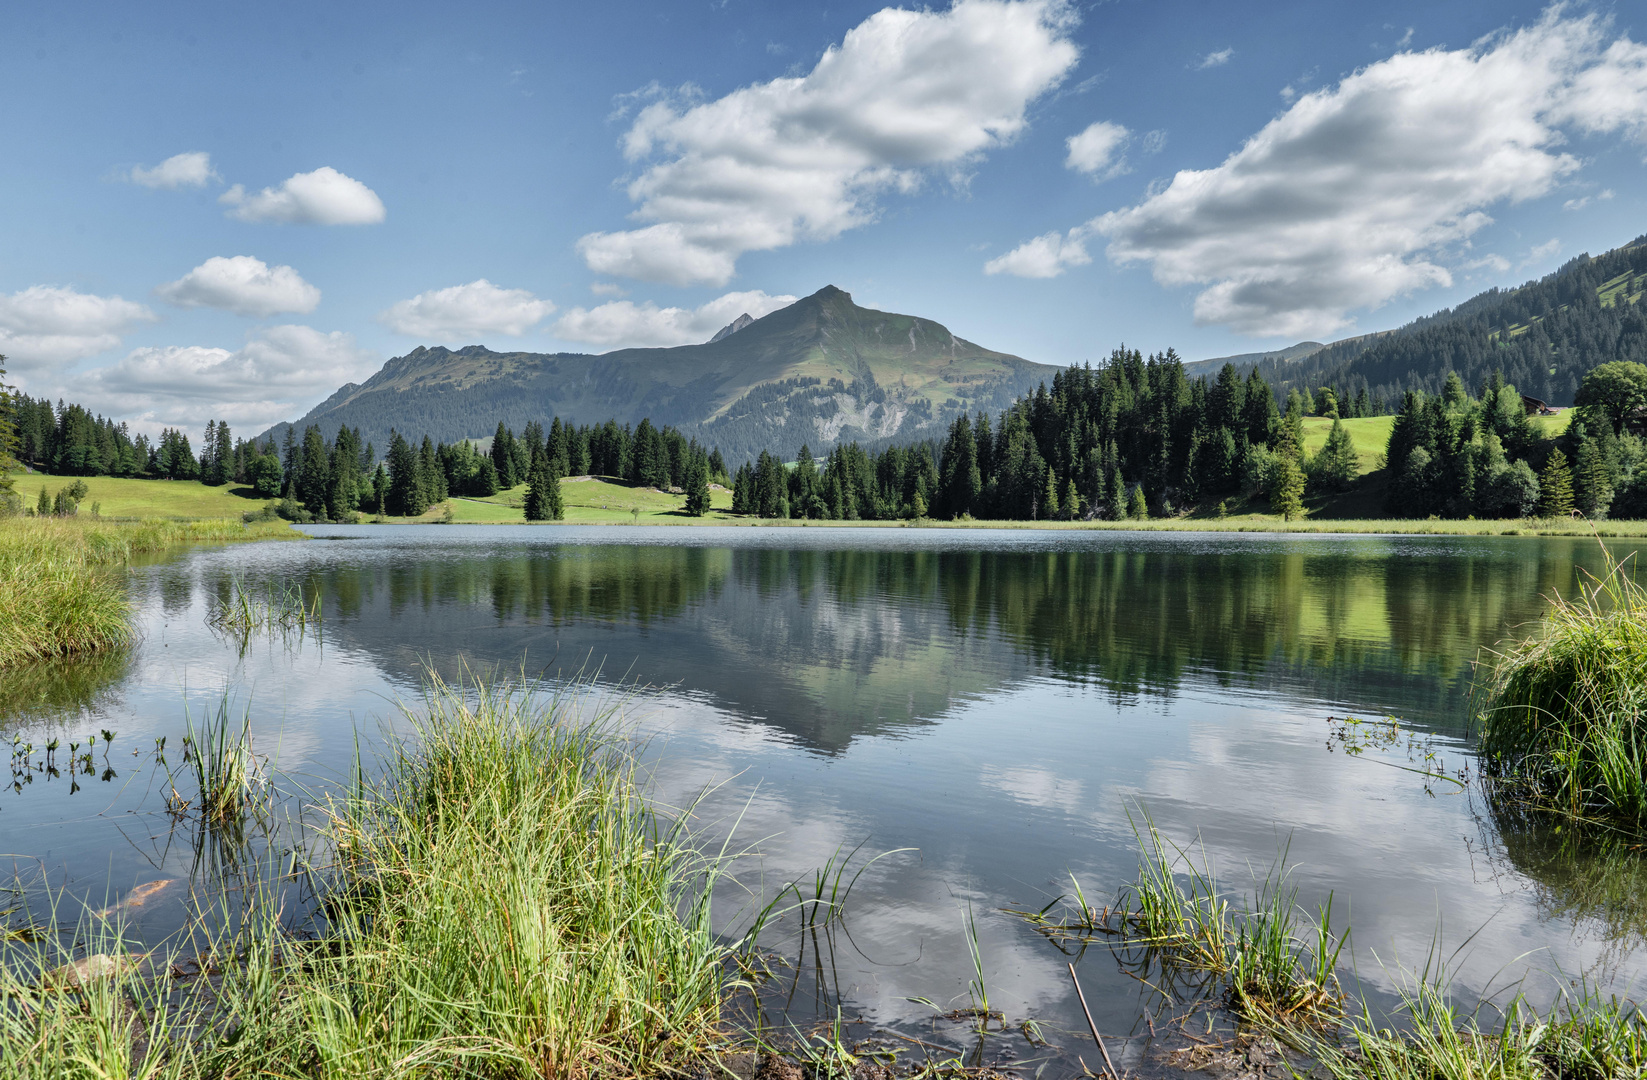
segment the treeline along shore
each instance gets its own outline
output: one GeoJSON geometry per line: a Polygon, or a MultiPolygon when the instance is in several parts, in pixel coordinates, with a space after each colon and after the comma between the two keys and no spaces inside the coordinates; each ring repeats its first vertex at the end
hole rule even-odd
{"type": "MultiPolygon", "coordinates": [[[[346,426],[328,440],[317,425],[283,442],[236,439],[226,423],[209,422],[197,453],[185,433],[167,428],[156,441],[76,405],[18,396],[12,405],[21,459],[42,472],[72,476],[128,476],[247,485],[292,521],[351,521],[361,514],[414,518],[453,496],[484,499],[526,485],[520,506],[527,521],[562,518],[561,479],[592,475],[685,495],[686,514],[708,513],[712,484],[732,488],[732,513],[765,519],[1078,521],[1211,516],[1263,503],[1288,521],[1382,472],[1382,513],[1398,518],[1647,517],[1647,443],[1647,365],[1623,360],[1593,367],[1577,389],[1571,422],[1553,438],[1533,418],[1548,407],[1525,397],[1496,370],[1473,390],[1451,372],[1437,394],[1408,390],[1393,411],[1382,456],[1370,471],[1346,423],[1389,414],[1382,399],[1329,386],[1290,390],[1283,400],[1255,367],[1244,376],[1232,365],[1193,379],[1172,350],[1150,356],[1122,347],[1101,364],[1072,366],[997,414],[959,415],[939,437],[869,451],[855,443],[835,446],[819,459],[804,446],[793,463],[766,451],[731,468],[720,451],[644,418],[637,425],[529,422],[519,434],[500,422],[490,438],[441,443],[393,431],[384,453],[346,426]],[[1304,443],[1308,416],[1331,422],[1324,444],[1311,453],[1304,443]]],[[[12,510],[61,515],[66,508],[43,490],[32,506],[13,496],[12,510]]]]}

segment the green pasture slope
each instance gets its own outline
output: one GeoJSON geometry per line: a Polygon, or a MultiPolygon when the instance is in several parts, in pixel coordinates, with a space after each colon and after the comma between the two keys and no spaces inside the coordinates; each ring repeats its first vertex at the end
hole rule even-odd
{"type": "Polygon", "coordinates": [[[215,488],[196,481],[147,480],[101,476],[84,477],[56,476],[30,472],[13,472],[14,489],[31,508],[35,505],[43,486],[51,497],[79,479],[89,491],[80,504],[80,514],[89,516],[95,504],[101,517],[138,519],[155,518],[182,520],[240,519],[245,512],[257,510],[271,502],[259,497],[251,487],[233,484],[215,488]]]}
{"type": "MultiPolygon", "coordinates": [[[[684,512],[685,495],[666,493],[653,488],[632,486],[620,480],[590,477],[562,479],[562,492],[566,523],[585,524],[654,524],[727,523],[745,519],[730,515],[732,496],[729,490],[711,488],[711,513],[699,518],[691,517],[684,512]]],[[[525,484],[485,499],[455,498],[450,501],[454,523],[524,522],[525,484]]],[[[444,509],[427,516],[440,519],[444,509]]]]}

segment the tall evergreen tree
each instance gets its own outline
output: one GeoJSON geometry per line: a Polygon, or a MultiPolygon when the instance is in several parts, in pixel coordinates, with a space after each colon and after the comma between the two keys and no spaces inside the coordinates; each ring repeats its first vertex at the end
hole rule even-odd
{"type": "Polygon", "coordinates": [[[390,429],[390,447],[387,460],[388,484],[386,495],[386,513],[393,516],[416,517],[422,515],[429,507],[423,485],[420,481],[420,464],[418,454],[396,430],[390,429]]]}
{"type": "Polygon", "coordinates": [[[685,487],[686,496],[684,509],[686,513],[692,516],[704,516],[711,509],[711,494],[709,484],[709,461],[701,456],[694,456],[689,463],[685,487]]]}
{"type": "Polygon", "coordinates": [[[1542,517],[1566,517],[1571,515],[1574,509],[1574,500],[1572,474],[1565,455],[1558,448],[1551,452],[1545,467],[1539,476],[1540,499],[1538,509],[1542,517]]]}
{"type": "Polygon", "coordinates": [[[550,490],[553,481],[545,446],[537,445],[533,452],[528,471],[527,487],[524,503],[524,516],[526,521],[539,521],[551,519],[550,490]]]}
{"type": "Polygon", "coordinates": [[[4,381],[6,371],[4,355],[0,355],[0,512],[21,513],[21,501],[13,494],[14,480],[10,474],[18,466],[14,456],[18,451],[17,425],[15,418],[15,392],[4,381]]]}

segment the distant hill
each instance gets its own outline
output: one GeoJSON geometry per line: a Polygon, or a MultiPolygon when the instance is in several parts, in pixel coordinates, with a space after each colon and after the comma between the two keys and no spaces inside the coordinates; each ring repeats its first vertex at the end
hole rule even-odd
{"type": "MultiPolygon", "coordinates": [[[[356,427],[382,452],[391,429],[448,442],[491,435],[500,420],[518,432],[532,419],[547,424],[553,415],[579,423],[636,423],[644,416],[722,449],[730,461],[741,460],[767,448],[791,457],[805,443],[815,451],[842,441],[936,438],[959,411],[999,410],[1058,369],[983,348],[930,320],[859,307],[847,292],[831,286],[756,321],[743,315],[705,344],[662,349],[626,349],[603,354],[500,353],[478,346],[455,350],[421,347],[389,361],[365,383],[345,385],[295,423],[299,430],[316,423],[330,439],[340,426],[356,427]]],[[[283,439],[286,423],[264,433],[283,439]]]]}
{"type": "Polygon", "coordinates": [[[1306,357],[1326,347],[1322,342],[1306,341],[1280,350],[1232,355],[1184,363],[1185,373],[1193,378],[1205,375],[1215,375],[1226,364],[1233,364],[1244,371],[1256,364],[1266,361],[1291,361],[1306,357]]]}
{"type": "Polygon", "coordinates": [[[1283,399],[1291,388],[1330,385],[1353,392],[1364,386],[1394,409],[1406,389],[1439,392],[1449,371],[1455,371],[1474,391],[1497,369],[1524,394],[1559,406],[1569,406],[1584,375],[1599,364],[1617,360],[1647,361],[1647,306],[1641,302],[1647,279],[1647,235],[1598,257],[1581,254],[1551,274],[1513,289],[1491,289],[1457,306],[1414,321],[1395,330],[1348,339],[1315,349],[1300,358],[1268,353],[1255,361],[1259,371],[1283,399]]]}

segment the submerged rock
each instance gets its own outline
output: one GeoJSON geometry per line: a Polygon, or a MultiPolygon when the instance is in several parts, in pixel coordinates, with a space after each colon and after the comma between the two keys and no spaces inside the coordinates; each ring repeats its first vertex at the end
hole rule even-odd
{"type": "Polygon", "coordinates": [[[143,971],[148,967],[149,955],[141,953],[115,954],[98,953],[50,970],[40,979],[40,986],[45,989],[78,989],[95,982],[143,971]]]}

